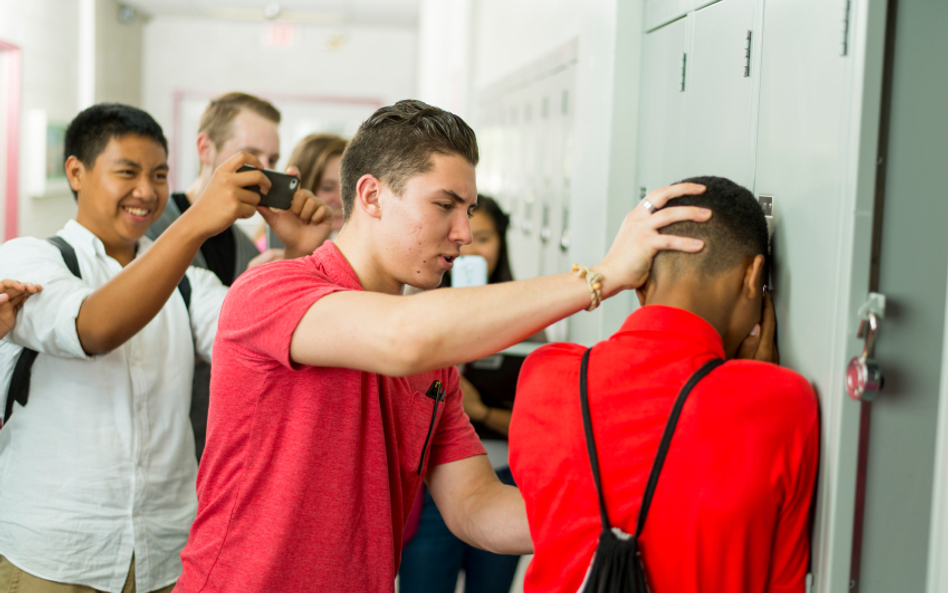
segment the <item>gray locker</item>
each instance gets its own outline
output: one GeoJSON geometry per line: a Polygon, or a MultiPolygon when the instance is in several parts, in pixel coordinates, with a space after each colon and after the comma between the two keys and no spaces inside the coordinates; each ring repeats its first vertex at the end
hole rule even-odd
{"type": "Polygon", "coordinates": [[[665,185],[671,180],[684,178],[684,114],[686,97],[685,78],[688,66],[688,49],[690,20],[682,18],[647,34],[644,39],[643,52],[642,79],[647,82],[641,86],[640,99],[639,162],[638,168],[640,193],[649,191],[665,185]]]}
{"type": "MultiPolygon", "coordinates": [[[[821,469],[812,552],[814,591],[922,591],[924,584],[934,442],[933,383],[937,385],[944,295],[944,247],[934,258],[939,263],[933,289],[909,288],[907,282],[890,282],[905,303],[914,299],[934,324],[927,332],[924,353],[912,345],[908,325],[895,333],[905,337],[879,346],[893,364],[913,369],[912,390],[898,385],[908,399],[876,402],[884,420],[873,418],[866,488],[858,488],[860,421],[869,405],[849,400],[843,386],[847,360],[863,349],[855,333],[870,284],[885,41],[886,1],[858,0],[837,3],[818,0],[722,0],[694,10],[675,0],[647,2],[640,124],[639,185],[652,189],[684,176],[710,174],[728,177],[773,199],[776,220],[774,281],[782,362],[811,379],[820,398],[823,423],[821,469]],[[677,45],[669,41],[676,28],[689,38],[684,101],[664,98],[659,91],[676,72],[677,45]],[[683,146],[684,175],[671,174],[677,170],[679,137],[683,146]],[[860,491],[865,493],[865,534],[858,507],[860,491]],[[684,131],[678,136],[675,117],[679,112],[684,131]]],[[[935,246],[906,202],[892,221],[887,214],[882,244],[882,279],[918,277],[906,256],[935,246]],[[913,223],[920,232],[906,234],[913,223]]],[[[944,219],[943,207],[927,221],[944,219]]],[[[896,200],[911,200],[904,191],[896,200]]],[[[896,367],[891,378],[903,378],[896,367]]]]}
{"type": "Polygon", "coordinates": [[[755,53],[753,33],[756,0],[724,0],[690,14],[692,37],[690,57],[687,64],[685,87],[688,98],[684,121],[684,177],[714,173],[746,186],[753,185],[754,136],[756,99],[756,84],[759,79],[750,62],[755,53]]]}

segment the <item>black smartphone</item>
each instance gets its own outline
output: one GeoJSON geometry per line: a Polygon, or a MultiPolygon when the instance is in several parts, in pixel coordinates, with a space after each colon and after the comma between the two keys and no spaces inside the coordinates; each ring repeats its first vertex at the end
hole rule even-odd
{"type": "MultiPolygon", "coordinates": [[[[271,187],[269,191],[266,195],[261,195],[260,206],[268,207],[286,210],[291,207],[294,194],[299,187],[300,181],[298,177],[289,175],[271,170],[262,169],[261,171],[271,180],[271,187]]],[[[257,169],[249,165],[244,165],[237,170],[238,173],[257,169]]],[[[259,186],[247,186],[245,189],[259,193],[259,186]]]]}

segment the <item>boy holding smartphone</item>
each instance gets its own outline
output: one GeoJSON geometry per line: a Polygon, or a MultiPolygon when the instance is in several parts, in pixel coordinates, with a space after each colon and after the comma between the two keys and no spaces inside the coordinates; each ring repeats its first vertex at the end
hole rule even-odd
{"type": "MultiPolygon", "coordinates": [[[[163,214],[148,229],[147,236],[154,241],[191,207],[208,187],[215,171],[223,164],[240,152],[251,154],[259,161],[260,168],[275,169],[279,160],[280,142],[278,128],[282,114],[270,103],[253,95],[237,92],[230,92],[212,99],[201,116],[196,141],[197,152],[201,164],[198,176],[186,191],[172,193],[163,214]]],[[[205,240],[194,256],[192,265],[212,271],[225,286],[230,286],[236,278],[250,267],[285,257],[293,258],[304,254],[293,250],[293,238],[284,236],[293,230],[274,222],[268,211],[260,210],[282,242],[291,246],[288,251],[270,250],[261,255],[249,236],[233,224],[205,240]]],[[[196,455],[200,459],[205,445],[211,368],[209,363],[200,360],[195,363],[190,415],[194,434],[196,455]]],[[[308,210],[298,212],[301,218],[309,219],[313,213],[312,204],[307,204],[308,210]]],[[[298,176],[299,172],[291,167],[287,172],[298,176]]]]}
{"type": "MultiPolygon", "coordinates": [[[[166,140],[160,127],[147,113],[127,105],[99,104],[84,110],[66,130],[66,175],[78,201],[78,214],[57,234],[72,248],[81,278],[67,268],[64,252],[48,242],[31,238],[12,239],[0,247],[0,277],[29,277],[43,284],[43,292],[31,298],[17,314],[12,332],[0,344],[0,377],[25,347],[39,352],[33,366],[28,405],[18,406],[0,435],[0,583],[15,583],[21,592],[136,591],[170,591],[181,570],[179,556],[195,511],[195,457],[188,412],[194,355],[209,359],[226,288],[210,271],[188,266],[205,240],[255,212],[260,195],[244,188],[258,184],[265,193],[270,183],[261,171],[236,172],[243,164],[262,165],[253,155],[237,154],[215,172],[202,196],[154,244],[143,236],[168,201],[166,140]]],[[[269,213],[292,231],[294,248],[305,250],[321,243],[330,230],[331,212],[319,203],[316,214],[305,222],[292,212],[269,213]]],[[[310,194],[300,193],[300,203],[316,199],[310,194]]]]}

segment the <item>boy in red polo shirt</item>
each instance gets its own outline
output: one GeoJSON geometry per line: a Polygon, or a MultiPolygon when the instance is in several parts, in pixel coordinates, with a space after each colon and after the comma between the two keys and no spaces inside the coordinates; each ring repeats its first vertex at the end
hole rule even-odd
{"type": "MultiPolygon", "coordinates": [[[[772,364],[748,360],[730,360],[698,383],[683,408],[638,545],[652,593],[720,592],[804,592],[809,550],[808,517],[818,461],[818,404],[810,384],[799,374],[772,364]]],[[[664,253],[657,255],[648,282],[637,291],[642,307],[631,314],[617,333],[592,348],[588,370],[588,396],[608,516],[611,525],[633,534],[643,492],[673,402],[691,374],[712,358],[733,359],[749,334],[762,344],[772,344],[772,335],[759,335],[768,237],[762,211],[748,190],[722,178],[705,177],[688,180],[708,187],[706,193],[670,201],[667,206],[701,205],[712,210],[713,218],[707,224],[679,223],[662,231],[706,240],[706,248],[698,254],[664,253]]],[[[579,392],[579,367],[585,348],[570,344],[552,344],[536,350],[522,366],[510,433],[511,467],[525,500],[536,553],[526,575],[525,591],[578,591],[589,568],[601,530],[600,513],[584,433],[579,392]]],[[[773,315],[768,297],[766,315],[773,315]]]]}
{"type": "MultiPolygon", "coordinates": [[[[681,208],[652,216],[637,206],[627,217],[609,254],[593,269],[603,277],[598,285],[570,273],[482,287],[399,296],[404,285],[434,289],[471,236],[468,218],[476,204],[475,166],[479,157],[473,131],[458,117],[414,100],[383,108],[364,122],[344,153],[341,169],[345,223],[336,240],[323,245],[309,258],[266,265],[243,274],[227,294],[216,339],[207,443],[198,478],[199,510],[182,557],[184,569],[176,590],[198,592],[393,591],[406,519],[424,478],[449,528],[464,541],[493,552],[519,554],[533,551],[523,501],[517,489],[500,484],[463,410],[456,364],[490,355],[599,300],[644,283],[654,254],[661,249],[701,250],[702,242],[658,234],[657,228],[682,220],[705,221],[711,214],[702,208],[681,208]]],[[[686,184],[655,191],[648,199],[659,207],[672,197],[704,191],[700,185],[686,184]]]]}

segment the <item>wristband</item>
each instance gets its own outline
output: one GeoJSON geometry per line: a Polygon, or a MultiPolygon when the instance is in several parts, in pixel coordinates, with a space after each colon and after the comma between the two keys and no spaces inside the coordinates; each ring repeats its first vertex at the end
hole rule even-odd
{"type": "Polygon", "coordinates": [[[574,263],[572,269],[580,278],[585,277],[590,291],[590,297],[591,305],[585,310],[591,312],[597,308],[601,302],[601,281],[603,277],[593,269],[574,263]]]}

